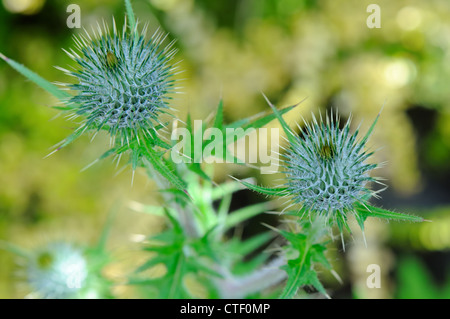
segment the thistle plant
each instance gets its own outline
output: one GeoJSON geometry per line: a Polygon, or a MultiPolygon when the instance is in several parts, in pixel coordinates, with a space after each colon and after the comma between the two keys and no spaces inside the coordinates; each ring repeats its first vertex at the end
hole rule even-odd
{"type": "MultiPolygon", "coordinates": [[[[114,21],[112,31],[105,25],[92,35],[79,36],[76,41],[78,51],[67,52],[77,65],[72,71],[63,70],[77,81],[60,88],[50,83],[24,66],[0,54],[1,58],[18,71],[59,99],[64,105],[57,108],[82,118],[80,127],[60,144],[58,150],[67,145],[86,132],[106,131],[111,137],[111,148],[99,158],[128,154],[133,170],[143,169],[158,186],[163,204],[154,207],[135,203],[131,205],[134,209],[159,216],[166,221],[166,229],[160,234],[143,236],[142,249],[149,252],[149,258],[125,279],[128,284],[139,287],[146,298],[258,298],[265,297],[294,298],[301,287],[312,286],[323,295],[330,296],[318,278],[317,268],[318,264],[335,274],[326,256],[326,250],[333,227],[337,226],[342,238],[344,230],[351,231],[347,221],[353,216],[363,231],[367,217],[421,222],[422,218],[389,211],[371,206],[368,201],[379,192],[371,190],[371,184],[380,181],[371,174],[378,164],[370,162],[373,152],[366,151],[366,144],[376,125],[378,116],[364,136],[358,140],[358,130],[351,134],[350,119],[341,130],[337,114],[307,123],[298,136],[286,123],[281,115],[294,109],[296,105],[279,110],[268,101],[272,111],[225,124],[221,100],[215,118],[194,130],[190,114],[184,122],[192,140],[185,141],[181,157],[195,159],[195,148],[210,149],[213,141],[204,137],[204,131],[213,128],[226,138],[233,129],[261,128],[276,118],[280,122],[289,143],[283,156],[284,181],[280,187],[261,187],[247,180],[215,183],[212,178],[212,169],[196,161],[176,162],[170,154],[176,143],[164,141],[159,131],[168,125],[161,119],[163,114],[173,115],[169,96],[176,90],[172,78],[174,67],[170,63],[175,52],[172,43],[162,49],[165,37],[157,31],[150,40],[146,40],[146,27],[139,35],[130,1],[126,0],[128,21],[119,35],[114,21]],[[280,209],[271,201],[250,205],[231,212],[232,195],[241,189],[242,185],[261,194],[288,197],[291,205],[281,211],[286,218],[281,225],[267,227],[266,231],[247,239],[231,233],[253,217],[280,209]],[[150,277],[145,271],[158,266],[166,268],[163,275],[150,277]],[[200,141],[201,145],[195,146],[193,141],[200,141]]],[[[88,262],[84,260],[79,251],[67,246],[57,246],[58,250],[47,250],[38,254],[30,263],[30,283],[41,290],[42,297],[71,297],[67,291],[59,287],[66,274],[64,260],[69,259],[81,284],[89,282],[88,262]],[[54,287],[45,282],[55,282],[54,287]]],[[[229,144],[235,140],[225,139],[214,146],[212,155],[227,158],[229,144]]],[[[102,256],[104,250],[94,249],[91,254],[102,256]]]]}

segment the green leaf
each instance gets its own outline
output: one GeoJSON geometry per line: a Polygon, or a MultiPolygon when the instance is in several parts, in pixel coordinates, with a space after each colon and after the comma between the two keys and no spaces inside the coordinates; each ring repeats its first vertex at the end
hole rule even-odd
{"type": "Polygon", "coordinates": [[[238,180],[233,177],[231,177],[238,181],[246,187],[252,190],[266,195],[275,196],[284,196],[285,194],[286,188],[271,188],[254,185],[250,183],[243,181],[238,180]]]}
{"type": "Polygon", "coordinates": [[[70,111],[75,109],[76,108],[72,105],[70,106],[53,106],[51,107],[57,110],[64,111],[70,111]]]}
{"type": "Polygon", "coordinates": [[[225,230],[226,230],[237,225],[242,222],[262,213],[266,211],[269,207],[269,203],[265,202],[264,202],[262,203],[261,203],[245,207],[237,210],[228,215],[225,222],[225,230]]]}
{"type": "Polygon", "coordinates": [[[304,267],[294,267],[287,265],[280,268],[285,270],[288,276],[287,282],[285,287],[278,299],[290,299],[294,298],[299,288],[300,288],[306,283],[305,276],[305,272],[306,272],[304,267]]]}
{"type": "Polygon", "coordinates": [[[226,195],[231,194],[239,190],[243,189],[241,184],[234,181],[230,182],[222,183],[213,188],[211,196],[212,201],[213,200],[217,200],[225,196],[226,195]]]}
{"type": "Polygon", "coordinates": [[[115,218],[119,209],[119,205],[117,201],[116,202],[112,209],[109,213],[106,221],[101,232],[99,240],[96,247],[98,251],[105,251],[107,241],[111,232],[115,218]]]}
{"type": "MultiPolygon", "coordinates": [[[[246,126],[244,126],[244,129],[246,129],[250,127],[256,128],[260,128],[264,126],[269,123],[276,118],[276,115],[272,113],[254,121],[246,126]]],[[[296,107],[298,104],[290,106],[283,108],[285,109],[278,110],[279,114],[282,115],[286,113],[296,107]]]]}
{"type": "Polygon", "coordinates": [[[183,298],[182,294],[184,289],[183,280],[184,276],[187,272],[185,268],[186,268],[185,257],[182,253],[174,254],[174,257],[170,263],[166,265],[167,267],[167,273],[170,274],[170,278],[165,286],[161,287],[161,298],[166,299],[183,298]]]}
{"type": "Polygon", "coordinates": [[[355,210],[363,217],[374,217],[392,220],[398,220],[414,222],[421,222],[425,220],[422,217],[401,213],[389,211],[384,209],[360,203],[355,203],[354,206],[355,210]]]}
{"type": "Polygon", "coordinates": [[[51,155],[65,147],[72,143],[75,140],[79,137],[86,131],[87,127],[85,126],[81,126],[60,143],[60,145],[53,151],[46,156],[47,157],[51,156],[51,155]]]}
{"type": "MultiPolygon", "coordinates": [[[[408,256],[401,259],[398,266],[398,271],[397,298],[402,299],[449,299],[443,294],[445,291],[439,289],[439,286],[434,283],[434,279],[428,271],[426,266],[416,257],[408,256]]],[[[443,281],[438,284],[443,284],[443,281]]],[[[447,286],[449,283],[447,279],[447,286]]]]}
{"type": "Polygon", "coordinates": [[[169,189],[163,189],[159,190],[159,192],[166,193],[170,193],[176,196],[175,197],[175,198],[179,198],[188,201],[192,200],[191,199],[187,193],[183,190],[171,188],[167,188],[169,189]]]}
{"type": "Polygon", "coordinates": [[[200,165],[200,163],[195,163],[195,162],[187,165],[188,169],[200,176],[202,178],[208,181],[211,181],[210,177],[203,171],[200,165]]]}
{"type": "Polygon", "coordinates": [[[275,115],[279,121],[287,137],[290,142],[293,143],[295,142],[295,138],[293,132],[284,120],[281,114],[273,104],[269,101],[267,97],[263,94],[264,97],[269,105],[273,111],[275,115]]]}
{"type": "Polygon", "coordinates": [[[164,211],[163,207],[159,206],[150,205],[146,205],[138,204],[143,208],[139,209],[139,212],[156,216],[164,216],[164,211]]]}
{"type": "Polygon", "coordinates": [[[244,256],[245,256],[253,252],[257,249],[260,248],[266,243],[270,240],[274,238],[274,234],[269,232],[265,232],[254,236],[244,241],[239,241],[238,245],[236,245],[235,252],[244,256]]]}
{"type": "Polygon", "coordinates": [[[303,226],[303,233],[294,233],[282,230],[280,232],[288,241],[290,245],[287,248],[287,252],[294,252],[293,258],[288,260],[287,264],[281,267],[288,274],[288,279],[284,288],[279,298],[284,299],[289,299],[295,296],[299,288],[306,285],[312,285],[318,291],[328,297],[324,288],[317,277],[317,273],[314,268],[314,264],[319,263],[323,265],[328,269],[332,269],[323,252],[326,250],[325,243],[321,243],[323,222],[319,219],[310,222],[306,222],[303,226]]]}
{"type": "Polygon", "coordinates": [[[197,259],[193,258],[188,258],[186,261],[187,266],[191,271],[198,272],[202,272],[211,276],[218,278],[223,278],[223,276],[222,275],[211,268],[207,266],[202,263],[197,259]]]}
{"type": "Polygon", "coordinates": [[[323,286],[319,280],[316,272],[315,271],[310,269],[310,270],[307,271],[303,280],[305,286],[306,285],[311,285],[318,291],[324,295],[328,297],[328,295],[325,290],[323,286]]]}
{"type": "Polygon", "coordinates": [[[158,172],[177,188],[180,190],[185,191],[187,186],[185,182],[176,174],[167,167],[162,160],[156,153],[153,149],[149,148],[145,149],[147,150],[146,154],[148,155],[146,158],[154,168],[157,172],[158,172]]]}
{"type": "Polygon", "coordinates": [[[234,266],[232,270],[233,274],[236,275],[243,275],[250,274],[256,270],[254,269],[257,269],[263,267],[265,263],[266,263],[270,256],[269,254],[260,254],[248,261],[244,262],[240,262],[235,265],[234,266]]]}
{"type": "Polygon", "coordinates": [[[218,108],[213,126],[213,127],[218,128],[221,130],[222,130],[223,126],[223,100],[220,100],[218,107],[218,108]]]}
{"type": "Polygon", "coordinates": [[[136,273],[138,273],[146,270],[150,268],[159,264],[163,264],[167,262],[167,257],[163,255],[159,255],[161,256],[156,256],[152,258],[147,261],[142,265],[135,270],[136,273]]]}
{"type": "Polygon", "coordinates": [[[128,22],[129,26],[132,31],[135,30],[136,25],[136,21],[132,6],[130,0],[125,0],[125,2],[126,10],[128,18],[128,22]]]}
{"type": "Polygon", "coordinates": [[[296,250],[303,249],[304,246],[306,246],[307,236],[306,234],[300,233],[292,233],[287,231],[281,230],[280,229],[280,234],[288,240],[296,250]]]}
{"type": "Polygon", "coordinates": [[[0,240],[0,249],[3,249],[17,255],[18,256],[26,258],[30,258],[31,256],[31,254],[20,247],[6,241],[0,240]]]}
{"type": "Polygon", "coordinates": [[[61,101],[65,102],[72,97],[70,94],[60,89],[56,86],[43,78],[23,65],[20,64],[13,60],[8,58],[0,53],[0,58],[6,62],[17,71],[49,93],[51,94],[61,101]]]}
{"type": "Polygon", "coordinates": [[[322,244],[316,244],[311,247],[311,249],[312,261],[318,263],[322,264],[324,266],[328,269],[332,269],[331,265],[326,257],[324,253],[326,249],[326,247],[322,244]]]}
{"type": "MultiPolygon", "coordinates": [[[[258,128],[262,127],[270,122],[276,118],[276,116],[274,113],[266,114],[268,112],[262,112],[244,119],[241,119],[234,122],[225,126],[225,128],[242,128],[246,129],[250,128],[258,128]]],[[[277,111],[282,115],[295,108],[298,104],[289,106],[283,109],[277,111]]]]}

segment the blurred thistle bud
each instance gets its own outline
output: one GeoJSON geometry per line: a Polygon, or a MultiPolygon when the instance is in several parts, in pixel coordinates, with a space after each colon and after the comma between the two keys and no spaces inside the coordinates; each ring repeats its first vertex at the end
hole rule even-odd
{"type": "Polygon", "coordinates": [[[27,261],[26,268],[26,275],[27,281],[33,292],[38,298],[59,299],[74,298],[81,289],[85,287],[86,281],[88,274],[88,266],[82,251],[70,244],[62,242],[55,242],[49,244],[43,248],[39,249],[31,254],[27,261]]]}

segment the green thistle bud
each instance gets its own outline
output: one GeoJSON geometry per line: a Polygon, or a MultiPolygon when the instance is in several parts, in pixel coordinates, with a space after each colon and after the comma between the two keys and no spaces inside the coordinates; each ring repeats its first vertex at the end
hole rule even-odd
{"type": "Polygon", "coordinates": [[[366,134],[358,140],[359,129],[350,134],[350,118],[341,130],[339,126],[339,119],[337,115],[326,116],[325,122],[320,116],[320,122],[313,116],[313,124],[305,123],[305,130],[299,128],[301,132],[300,136],[296,135],[283,119],[281,114],[271,102],[264,96],[280,123],[289,141],[286,154],[283,155],[282,164],[285,170],[285,184],[281,187],[264,187],[241,181],[243,185],[257,192],[271,196],[286,196],[290,198],[291,204],[284,211],[298,204],[301,209],[288,212],[291,214],[323,216],[328,227],[337,224],[342,238],[344,229],[350,232],[348,224],[348,216],[353,215],[364,233],[364,222],[369,217],[416,222],[424,221],[423,217],[394,212],[370,205],[369,200],[373,197],[378,197],[377,193],[381,192],[384,188],[376,191],[370,190],[371,181],[385,186],[377,177],[372,177],[370,173],[380,165],[368,162],[373,153],[365,151],[366,144],[378,120],[380,113],[376,118],[366,134]]]}
{"type": "Polygon", "coordinates": [[[87,33],[76,38],[78,52],[72,51],[67,53],[79,66],[73,71],[61,69],[78,80],[76,84],[67,84],[66,87],[74,92],[74,96],[68,100],[75,117],[83,116],[83,123],[75,133],[77,137],[87,130],[107,130],[114,140],[118,139],[119,146],[128,145],[135,140],[155,138],[158,128],[161,127],[160,115],[170,110],[168,103],[170,94],[174,92],[174,82],[171,78],[174,69],[169,63],[176,51],[171,49],[173,42],[161,50],[165,37],[159,32],[155,33],[149,41],[145,40],[146,27],[140,36],[135,28],[129,35],[125,26],[122,33],[118,34],[114,23],[112,35],[107,26],[98,27],[98,34],[94,31],[93,37],[87,33]]]}
{"type": "Polygon", "coordinates": [[[339,126],[339,119],[327,116],[325,121],[318,122],[314,116],[312,124],[306,124],[305,129],[301,132],[301,136],[295,136],[287,152],[284,156],[284,163],[286,178],[286,193],[292,196],[292,201],[296,204],[301,204],[303,213],[313,212],[338,222],[341,226],[346,225],[347,215],[355,212],[354,203],[364,203],[377,193],[368,188],[371,182],[377,182],[376,178],[370,176],[372,170],[376,168],[378,164],[368,163],[369,158],[374,153],[367,153],[364,149],[370,133],[360,140],[356,139],[358,132],[350,134],[350,118],[341,130],[339,126]]]}

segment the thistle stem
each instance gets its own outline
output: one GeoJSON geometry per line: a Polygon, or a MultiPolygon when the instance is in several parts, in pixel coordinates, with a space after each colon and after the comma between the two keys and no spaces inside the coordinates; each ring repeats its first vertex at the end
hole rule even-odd
{"type": "MultiPolygon", "coordinates": [[[[199,232],[195,223],[195,219],[190,210],[184,208],[176,202],[173,194],[166,192],[161,192],[165,203],[171,203],[175,209],[178,213],[178,220],[180,223],[187,236],[192,238],[196,238],[199,236],[199,232]]],[[[152,165],[148,165],[148,169],[150,170],[149,178],[154,180],[160,190],[167,189],[167,183],[165,179],[154,169],[152,165]]]]}
{"type": "Polygon", "coordinates": [[[253,293],[259,292],[276,285],[286,279],[287,275],[285,271],[279,268],[286,263],[284,256],[277,258],[261,269],[252,273],[252,274],[245,276],[235,276],[231,275],[227,272],[224,279],[217,280],[216,282],[222,298],[229,299],[238,299],[243,298],[253,293]]]}

